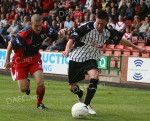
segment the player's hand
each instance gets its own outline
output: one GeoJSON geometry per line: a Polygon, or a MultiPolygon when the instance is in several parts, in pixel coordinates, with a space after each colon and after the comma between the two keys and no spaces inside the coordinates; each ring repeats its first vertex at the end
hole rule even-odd
{"type": "Polygon", "coordinates": [[[5,63],[5,65],[4,66],[7,72],[10,71],[11,65],[10,61],[6,60],[5,63]]]}
{"type": "Polygon", "coordinates": [[[148,51],[143,48],[139,48],[139,51],[142,53],[146,54],[147,52],[148,51]]]}
{"type": "Polygon", "coordinates": [[[58,37],[61,38],[65,37],[65,34],[67,30],[66,28],[62,29],[58,32],[58,37]]]}
{"type": "Polygon", "coordinates": [[[71,50],[65,50],[62,54],[62,56],[67,57],[69,55],[70,51],[71,50]]]}

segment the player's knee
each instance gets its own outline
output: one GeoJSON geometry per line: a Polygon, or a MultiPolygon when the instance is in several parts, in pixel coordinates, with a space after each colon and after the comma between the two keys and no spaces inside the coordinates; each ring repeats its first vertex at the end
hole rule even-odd
{"type": "Polygon", "coordinates": [[[27,88],[21,88],[20,91],[22,92],[26,92],[27,88]]]}
{"type": "Polygon", "coordinates": [[[92,79],[94,79],[98,80],[99,78],[99,74],[92,74],[94,75],[90,75],[91,80],[92,79]]]}
{"type": "Polygon", "coordinates": [[[78,92],[79,92],[79,86],[77,85],[70,85],[70,91],[75,94],[78,92]]]}
{"type": "Polygon", "coordinates": [[[89,90],[96,90],[97,88],[98,83],[98,79],[91,79],[88,87],[89,90]]]}
{"type": "Polygon", "coordinates": [[[37,87],[44,87],[44,82],[38,82],[37,85],[37,87]]]}

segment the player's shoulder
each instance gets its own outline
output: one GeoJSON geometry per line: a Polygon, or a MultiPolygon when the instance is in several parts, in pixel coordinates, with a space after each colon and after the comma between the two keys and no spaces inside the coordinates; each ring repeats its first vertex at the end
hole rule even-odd
{"type": "Polygon", "coordinates": [[[90,22],[87,22],[81,25],[80,27],[84,27],[83,26],[90,28],[94,28],[94,22],[92,21],[88,21],[90,22]]]}
{"type": "Polygon", "coordinates": [[[30,26],[26,27],[19,31],[18,34],[20,36],[23,38],[27,37],[31,32],[32,30],[30,26]]]}

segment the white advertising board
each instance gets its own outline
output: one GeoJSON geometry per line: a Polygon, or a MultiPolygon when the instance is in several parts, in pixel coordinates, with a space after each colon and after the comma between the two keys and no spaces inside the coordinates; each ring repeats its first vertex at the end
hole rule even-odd
{"type": "Polygon", "coordinates": [[[142,58],[134,57],[130,57],[128,58],[128,62],[127,77],[127,81],[137,82],[150,83],[150,59],[148,58],[142,58]]]}
{"type": "MultiPolygon", "coordinates": [[[[41,52],[41,56],[42,54],[41,58],[43,63],[42,64],[43,68],[43,72],[45,73],[58,74],[67,75],[68,68],[68,64],[69,60],[68,58],[62,57],[61,53],[47,52],[41,52]]],[[[4,49],[0,49],[0,69],[4,69],[4,66],[6,58],[6,50],[4,49]]],[[[13,54],[13,52],[11,56],[12,58],[13,54]]]]}

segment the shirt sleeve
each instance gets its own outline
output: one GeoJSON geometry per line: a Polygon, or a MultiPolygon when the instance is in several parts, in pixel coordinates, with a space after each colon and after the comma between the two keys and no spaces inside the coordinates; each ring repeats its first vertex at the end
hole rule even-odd
{"type": "Polygon", "coordinates": [[[55,29],[47,27],[46,30],[48,31],[46,33],[48,37],[50,37],[53,41],[57,40],[58,36],[58,31],[55,30],[55,29]]]}
{"type": "Polygon", "coordinates": [[[83,24],[83,25],[76,29],[70,34],[70,38],[73,39],[78,40],[89,32],[93,29],[94,29],[94,25],[93,24],[95,23],[91,22],[90,22],[83,24]]]}
{"type": "Polygon", "coordinates": [[[26,41],[18,35],[17,34],[11,42],[12,46],[14,49],[18,49],[22,48],[26,46],[26,41]]]}
{"type": "Polygon", "coordinates": [[[123,36],[123,33],[120,32],[114,29],[109,29],[110,33],[110,39],[114,41],[114,44],[119,44],[119,43],[123,36]]]}

